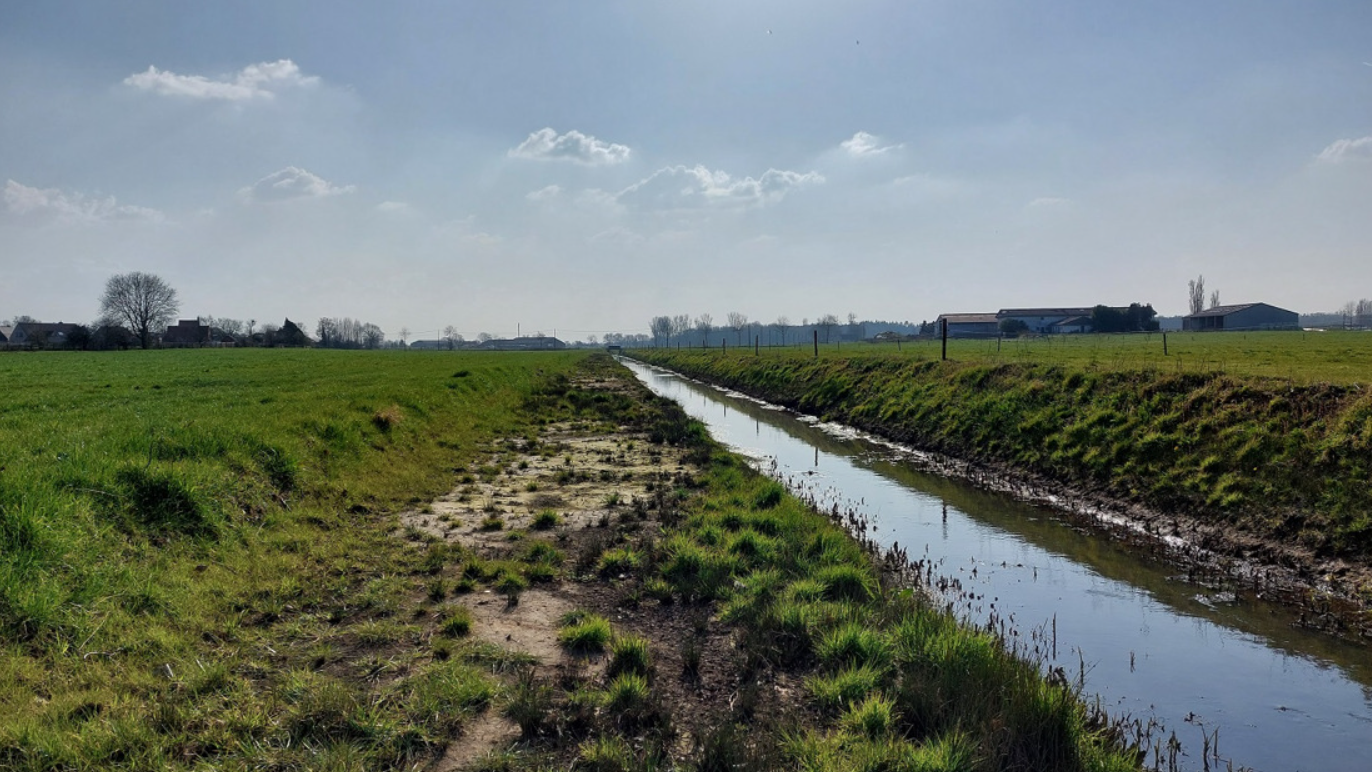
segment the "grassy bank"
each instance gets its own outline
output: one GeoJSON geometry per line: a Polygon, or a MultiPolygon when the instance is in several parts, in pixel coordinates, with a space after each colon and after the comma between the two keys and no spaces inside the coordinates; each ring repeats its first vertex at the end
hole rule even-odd
{"type": "Polygon", "coordinates": [[[127,769],[393,769],[429,766],[473,722],[503,713],[520,726],[522,744],[480,759],[473,768],[696,769],[1129,769],[1137,766],[1088,715],[1069,686],[1045,682],[1032,665],[1008,656],[994,636],[960,628],[944,613],[882,587],[869,557],[837,527],[712,445],[678,407],[653,398],[610,360],[579,355],[242,351],[154,351],[113,354],[41,354],[0,358],[0,377],[10,388],[0,421],[0,768],[20,770],[127,769]],[[524,530],[505,531],[499,502],[475,503],[501,553],[488,555],[400,525],[397,512],[422,512],[439,495],[503,478],[531,490],[588,478],[542,434],[555,425],[594,433],[632,432],[632,444],[687,447],[687,465],[639,483],[652,494],[630,501],[607,500],[598,525],[570,530],[556,511],[541,512],[524,530]],[[514,604],[532,587],[562,589],[593,607],[567,616],[561,640],[568,649],[608,652],[605,674],[538,679],[526,655],[479,639],[471,609],[486,589],[514,604]],[[707,719],[673,712],[673,696],[689,692],[707,719]],[[619,617],[629,608],[654,613],[636,634],[619,617]],[[544,479],[521,479],[533,458],[555,462],[544,479]],[[678,726],[704,727],[684,753],[678,726]],[[724,679],[733,693],[698,688],[724,679]]]}
{"type": "Polygon", "coordinates": [[[1018,469],[1115,498],[1238,528],[1265,539],[1302,544],[1320,555],[1345,557],[1365,563],[1372,554],[1372,392],[1361,386],[1320,384],[1301,386],[1283,379],[1015,363],[987,364],[880,356],[754,356],[742,353],[641,351],[642,358],[809,413],[845,422],[918,446],[969,459],[1010,464],[1018,469]]]}

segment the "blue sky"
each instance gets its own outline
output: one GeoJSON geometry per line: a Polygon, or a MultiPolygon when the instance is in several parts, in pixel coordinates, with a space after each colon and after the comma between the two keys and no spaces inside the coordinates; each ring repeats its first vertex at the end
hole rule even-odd
{"type": "Polygon", "coordinates": [[[321,316],[351,316],[423,338],[450,324],[466,334],[645,332],[652,315],[742,312],[763,321],[837,315],[909,321],[1010,306],[1151,303],[1163,314],[1184,312],[1186,281],[1202,273],[1225,302],[1263,301],[1308,313],[1372,294],[1372,3],[1363,2],[1100,2],[957,0],[934,2],[234,2],[44,2],[0,5],[0,316],[91,321],[107,277],[133,269],[158,273],[179,290],[183,314],[313,322],[321,316]]]}

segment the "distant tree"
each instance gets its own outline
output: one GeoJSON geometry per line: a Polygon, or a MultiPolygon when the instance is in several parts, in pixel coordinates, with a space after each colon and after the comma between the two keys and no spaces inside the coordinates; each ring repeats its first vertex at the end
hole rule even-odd
{"type": "Polygon", "coordinates": [[[327,348],[335,347],[337,343],[336,339],[337,335],[337,323],[333,318],[324,317],[319,319],[316,328],[316,336],[318,339],[320,347],[327,348]]]}
{"type": "Polygon", "coordinates": [[[489,341],[493,339],[493,336],[489,333],[484,331],[477,334],[477,338],[478,342],[484,343],[489,341]]]}
{"type": "Polygon", "coordinates": [[[385,341],[385,336],[383,330],[376,325],[368,323],[362,326],[361,331],[363,348],[372,349],[380,348],[385,341]]]}
{"type": "Polygon", "coordinates": [[[68,348],[80,350],[85,350],[91,347],[92,339],[92,332],[89,326],[78,324],[71,329],[67,335],[65,344],[68,348]]]}
{"type": "Polygon", "coordinates": [[[463,337],[453,325],[448,325],[443,330],[443,339],[448,349],[452,350],[456,348],[458,343],[463,341],[463,337]]]}
{"type": "Polygon", "coordinates": [[[735,331],[737,344],[742,345],[742,332],[748,323],[748,315],[734,311],[727,314],[727,326],[731,329],[735,331]]]}
{"type": "Polygon", "coordinates": [[[1192,315],[1197,314],[1204,310],[1205,288],[1205,281],[1203,275],[1199,275],[1196,279],[1188,282],[1188,297],[1190,312],[1192,315]]]}
{"type": "MultiPolygon", "coordinates": [[[[1009,318],[1000,320],[998,327],[1000,333],[1009,336],[1018,336],[1029,331],[1028,324],[1021,319],[1009,318]]],[[[929,328],[928,332],[933,333],[933,324],[929,322],[924,322],[921,326],[921,333],[925,332],[925,327],[929,328]]]]}
{"type": "Polygon", "coordinates": [[[780,340],[782,346],[785,346],[786,342],[786,332],[790,323],[788,317],[784,315],[779,315],[774,323],[774,328],[778,331],[780,340]]]}
{"type": "Polygon", "coordinates": [[[667,315],[653,317],[650,321],[650,331],[655,346],[663,347],[669,344],[672,330],[672,319],[667,315]]]}
{"type": "Polygon", "coordinates": [[[696,328],[700,334],[702,341],[708,342],[709,335],[713,329],[713,317],[708,313],[703,313],[696,317],[695,324],[696,328]]]}
{"type": "Polygon", "coordinates": [[[1211,293],[1210,297],[1209,308],[1216,308],[1220,306],[1220,294],[1218,290],[1216,290],[1211,293]]]}
{"type": "Polygon", "coordinates": [[[15,317],[13,321],[13,325],[39,323],[39,320],[31,316],[24,314],[22,314],[15,317]]]}
{"type": "Polygon", "coordinates": [[[689,314],[682,314],[673,316],[672,321],[672,334],[680,342],[681,338],[692,326],[691,319],[689,314]]]}
{"type": "Polygon", "coordinates": [[[407,348],[407,340],[411,333],[408,327],[402,327],[399,332],[399,340],[401,348],[407,348]]]}
{"type": "Polygon", "coordinates": [[[832,328],[840,322],[834,314],[825,314],[818,319],[817,324],[823,332],[824,343],[829,343],[832,328]]]}
{"type": "Polygon", "coordinates": [[[137,334],[143,348],[150,348],[155,329],[165,327],[175,318],[179,308],[175,290],[158,276],[141,272],[113,275],[107,282],[101,301],[101,318],[107,322],[126,326],[137,334]]]}

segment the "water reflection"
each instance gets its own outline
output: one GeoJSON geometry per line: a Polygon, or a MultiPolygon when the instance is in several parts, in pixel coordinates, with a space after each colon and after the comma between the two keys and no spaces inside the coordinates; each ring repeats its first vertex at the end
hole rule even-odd
{"type": "Polygon", "coordinates": [[[829,502],[857,503],[876,525],[875,538],[882,544],[900,543],[914,559],[926,557],[963,589],[958,611],[976,623],[999,619],[1031,645],[1036,630],[1056,642],[1053,665],[1084,676],[1085,690],[1115,714],[1160,718],[1187,747],[1186,766],[1201,769],[1202,735],[1219,730],[1221,756],[1260,770],[1364,770],[1372,743],[1372,651],[1328,636],[1293,627],[1293,613],[1240,591],[1201,587],[1175,578],[1175,569],[1064,521],[1049,510],[914,468],[900,449],[869,441],[633,363],[630,368],[655,391],[678,401],[720,441],[759,461],[794,487],[829,502]]]}

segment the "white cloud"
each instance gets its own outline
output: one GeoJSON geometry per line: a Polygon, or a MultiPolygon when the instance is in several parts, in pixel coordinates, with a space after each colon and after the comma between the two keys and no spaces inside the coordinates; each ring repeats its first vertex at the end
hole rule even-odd
{"type": "Polygon", "coordinates": [[[88,198],[79,193],[65,193],[57,189],[42,189],[26,186],[11,179],[7,181],[3,196],[5,211],[9,214],[21,217],[70,223],[91,223],[111,221],[141,221],[160,222],[165,216],[158,210],[136,206],[118,204],[113,196],[102,198],[88,198]]]}
{"type": "Polygon", "coordinates": [[[562,190],[560,186],[555,184],[551,184],[543,188],[526,194],[526,199],[533,201],[545,201],[555,199],[560,195],[562,190]]]}
{"type": "Polygon", "coordinates": [[[247,201],[269,203],[304,198],[316,198],[349,193],[355,190],[355,186],[336,186],[306,170],[291,166],[278,171],[261,179],[252,186],[243,188],[239,192],[240,197],[247,201]]]}
{"type": "Polygon", "coordinates": [[[1337,163],[1351,161],[1365,161],[1372,160],[1372,136],[1353,139],[1340,139],[1327,146],[1317,157],[1318,161],[1330,163],[1337,163]]]}
{"type": "Polygon", "coordinates": [[[716,205],[761,205],[778,201],[792,190],[825,182],[825,178],[817,172],[802,173],[771,169],[758,178],[747,177],[736,180],[723,171],[711,171],[700,164],[694,167],[676,166],[663,168],[647,178],[618,193],[619,200],[648,208],[669,209],[693,208],[716,205]]]}
{"type": "Polygon", "coordinates": [[[631,152],[630,148],[624,145],[605,142],[575,130],[559,135],[551,128],[545,128],[530,134],[526,140],[517,147],[509,151],[509,156],[537,160],[568,160],[587,165],[610,165],[627,161],[631,152]]]}
{"type": "Polygon", "coordinates": [[[380,212],[391,213],[408,213],[412,211],[412,207],[407,202],[391,201],[384,201],[376,205],[376,210],[380,212]]]}
{"type": "Polygon", "coordinates": [[[853,137],[840,143],[840,147],[852,157],[871,157],[880,155],[902,148],[904,144],[886,145],[881,145],[881,138],[877,136],[864,131],[858,131],[853,137]]]}
{"type": "Polygon", "coordinates": [[[302,75],[298,66],[288,58],[272,62],[264,62],[247,66],[237,73],[216,80],[197,75],[181,75],[151,66],[146,71],[129,76],[122,81],[125,85],[166,96],[211,100],[240,101],[258,99],[271,100],[279,93],[291,88],[315,86],[319,81],[319,77],[302,75]]]}
{"type": "Polygon", "coordinates": [[[1052,209],[1065,207],[1071,204],[1071,200],[1066,198],[1054,197],[1040,197],[1032,200],[1028,203],[1027,207],[1031,209],[1052,209]]]}

